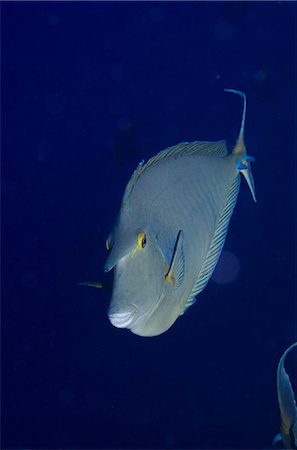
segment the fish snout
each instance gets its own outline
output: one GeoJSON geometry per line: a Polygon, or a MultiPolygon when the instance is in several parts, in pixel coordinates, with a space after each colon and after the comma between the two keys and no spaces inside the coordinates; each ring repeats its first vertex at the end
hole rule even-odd
{"type": "Polygon", "coordinates": [[[112,325],[118,328],[128,328],[134,320],[134,319],[136,315],[136,308],[131,307],[121,310],[117,310],[113,308],[110,308],[108,312],[108,316],[110,321],[112,325]]]}

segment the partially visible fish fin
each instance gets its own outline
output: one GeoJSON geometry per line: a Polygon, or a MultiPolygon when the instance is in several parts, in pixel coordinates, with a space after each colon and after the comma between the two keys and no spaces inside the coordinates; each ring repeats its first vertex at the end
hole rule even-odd
{"type": "Polygon", "coordinates": [[[130,194],[136,182],[143,172],[156,164],[160,161],[165,160],[175,159],[180,156],[185,155],[191,155],[199,153],[203,154],[212,155],[222,158],[228,155],[228,151],[224,139],[219,141],[195,141],[190,143],[186,142],[180,143],[170,147],[158,153],[147,161],[145,164],[144,161],[140,162],[130,179],[126,188],[124,195],[123,202],[127,201],[128,197],[130,194]]]}
{"type": "Polygon", "coordinates": [[[246,148],[244,138],[245,125],[246,115],[246,95],[242,92],[238,90],[230,89],[224,89],[225,92],[230,92],[238,95],[243,98],[243,110],[240,130],[238,138],[235,146],[232,152],[232,155],[238,155],[238,159],[236,163],[238,169],[243,175],[246,180],[252,195],[254,201],[256,202],[255,187],[253,176],[252,174],[250,162],[255,159],[247,155],[246,148]]]}
{"type": "Polygon", "coordinates": [[[297,411],[295,398],[293,389],[288,375],[285,370],[284,364],[286,357],[290,350],[297,346],[297,342],[295,342],[285,351],[280,359],[277,370],[277,388],[278,400],[280,409],[281,417],[281,430],[283,434],[289,434],[290,430],[292,426],[297,420],[297,411]]]}
{"type": "Polygon", "coordinates": [[[174,249],[172,260],[168,272],[165,276],[165,281],[171,284],[175,289],[179,287],[183,281],[184,273],[184,265],[185,259],[184,261],[183,244],[183,233],[181,229],[178,233],[174,249]]]}
{"type": "Polygon", "coordinates": [[[204,289],[210,278],[218,260],[222,250],[226,237],[229,222],[235,206],[240,186],[240,176],[236,176],[230,190],[226,204],[220,216],[205,260],[203,264],[195,284],[183,311],[182,314],[195,302],[196,296],[204,289]]]}
{"type": "Polygon", "coordinates": [[[179,156],[184,155],[191,155],[199,153],[215,155],[215,156],[223,158],[223,157],[227,156],[228,152],[225,140],[218,141],[205,141],[183,142],[177,144],[173,146],[169,147],[162,151],[158,153],[153,157],[145,164],[144,169],[146,169],[151,166],[162,160],[175,159],[179,156]]]}
{"type": "Polygon", "coordinates": [[[280,441],[282,441],[282,437],[281,433],[278,433],[274,438],[272,442],[273,447],[274,446],[280,441]]]}
{"type": "Polygon", "coordinates": [[[237,154],[246,156],[246,149],[244,139],[245,124],[246,116],[246,95],[242,92],[238,90],[230,89],[224,89],[225,92],[230,92],[238,95],[242,97],[243,99],[243,110],[241,124],[239,135],[235,146],[232,152],[233,154],[237,154]]]}
{"type": "Polygon", "coordinates": [[[146,161],[142,160],[134,171],[126,187],[123,198],[123,202],[125,202],[127,199],[132,190],[132,189],[143,170],[143,166],[145,162],[146,161]]]}
{"type": "Polygon", "coordinates": [[[248,185],[252,195],[254,201],[257,202],[256,197],[255,190],[255,186],[253,176],[251,169],[250,161],[249,158],[251,157],[247,157],[242,159],[246,162],[243,163],[241,162],[239,163],[243,165],[241,166],[245,166],[240,169],[239,170],[241,174],[243,174],[244,177],[248,185]]]}
{"type": "Polygon", "coordinates": [[[94,288],[101,289],[110,288],[111,286],[111,285],[107,283],[103,283],[99,281],[85,281],[77,283],[77,285],[82,286],[86,286],[94,288]]]}

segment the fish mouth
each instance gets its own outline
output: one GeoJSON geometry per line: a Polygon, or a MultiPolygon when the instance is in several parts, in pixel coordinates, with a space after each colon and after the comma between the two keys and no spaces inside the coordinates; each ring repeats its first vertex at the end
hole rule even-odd
{"type": "Polygon", "coordinates": [[[118,311],[111,309],[108,311],[108,315],[109,319],[113,326],[117,327],[118,328],[129,328],[129,327],[132,323],[133,322],[137,312],[135,308],[131,307],[129,308],[125,308],[125,310],[119,311],[118,311]]]}

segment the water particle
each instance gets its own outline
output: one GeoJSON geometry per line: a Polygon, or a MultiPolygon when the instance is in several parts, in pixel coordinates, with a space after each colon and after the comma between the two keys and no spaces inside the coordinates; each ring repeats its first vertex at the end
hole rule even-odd
{"type": "Polygon", "coordinates": [[[129,117],[121,117],[118,122],[118,128],[123,131],[124,131],[131,127],[131,121],[129,117]]]}
{"type": "Polygon", "coordinates": [[[169,433],[164,436],[164,442],[167,448],[168,447],[173,447],[176,441],[176,437],[173,434],[169,433]]]}
{"type": "Polygon", "coordinates": [[[113,66],[111,66],[109,70],[110,77],[114,80],[121,80],[123,76],[123,68],[121,66],[115,65],[113,66]]]}
{"type": "Polygon", "coordinates": [[[60,392],[59,397],[60,401],[65,404],[69,404],[70,403],[74,400],[74,396],[73,392],[69,389],[64,389],[60,392]]]}
{"type": "Polygon", "coordinates": [[[214,34],[217,39],[221,41],[226,41],[232,38],[234,34],[234,29],[233,25],[227,22],[222,22],[224,21],[217,23],[214,29],[214,34]]]}
{"type": "Polygon", "coordinates": [[[64,99],[62,95],[58,93],[51,93],[46,96],[44,103],[45,108],[50,114],[55,115],[61,114],[65,109],[65,103],[64,99]]]}
{"type": "Polygon", "coordinates": [[[151,19],[156,22],[158,22],[162,21],[164,17],[164,13],[162,8],[155,7],[154,9],[153,7],[150,13],[151,19]]]}
{"type": "Polygon", "coordinates": [[[265,81],[267,78],[267,72],[265,70],[261,69],[260,69],[255,72],[254,77],[256,81],[261,82],[265,81]]]}
{"type": "Polygon", "coordinates": [[[232,253],[226,250],[223,250],[215,270],[212,276],[212,281],[219,284],[227,284],[235,280],[239,274],[240,270],[240,264],[238,258],[232,253]]]}
{"type": "Polygon", "coordinates": [[[49,25],[54,26],[58,25],[58,24],[60,20],[59,16],[56,14],[49,14],[48,17],[48,21],[49,25]]]}

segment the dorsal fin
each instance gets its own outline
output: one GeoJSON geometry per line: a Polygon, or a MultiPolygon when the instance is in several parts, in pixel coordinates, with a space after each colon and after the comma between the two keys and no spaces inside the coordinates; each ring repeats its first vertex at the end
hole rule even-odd
{"type": "Polygon", "coordinates": [[[144,161],[140,162],[129,181],[126,188],[124,196],[124,202],[128,196],[131,192],[135,184],[142,173],[149,168],[155,165],[162,160],[166,160],[175,159],[179,156],[186,155],[191,155],[201,153],[201,154],[210,155],[216,156],[220,158],[226,157],[228,153],[225,140],[218,141],[205,141],[183,142],[170,147],[162,151],[161,151],[151,158],[144,164],[144,161]]]}
{"type": "Polygon", "coordinates": [[[144,162],[146,161],[142,160],[134,171],[126,187],[123,198],[123,201],[124,203],[127,199],[132,190],[132,189],[140,175],[143,171],[143,165],[146,163],[144,162]]]}
{"type": "Polygon", "coordinates": [[[177,144],[166,149],[158,153],[153,157],[144,165],[143,170],[144,170],[154,165],[158,162],[162,160],[166,160],[175,158],[182,155],[190,155],[200,153],[217,156],[222,158],[228,155],[225,140],[219,141],[204,141],[184,142],[177,144]]]}

